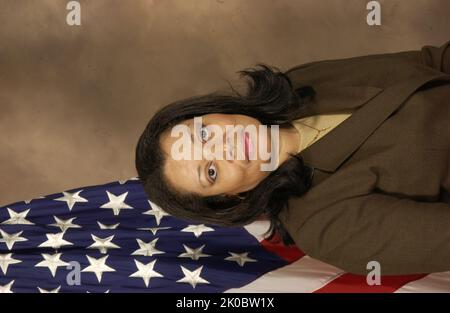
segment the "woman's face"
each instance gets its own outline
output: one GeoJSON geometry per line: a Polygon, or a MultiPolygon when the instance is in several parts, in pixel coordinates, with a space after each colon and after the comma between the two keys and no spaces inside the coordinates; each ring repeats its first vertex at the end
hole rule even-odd
{"type": "Polygon", "coordinates": [[[270,127],[260,127],[260,122],[256,119],[245,115],[223,114],[209,114],[201,116],[202,123],[198,123],[198,119],[191,119],[181,122],[178,126],[190,132],[183,142],[183,152],[188,152],[189,157],[182,159],[178,155],[182,134],[174,132],[172,137],[172,127],[160,135],[160,145],[166,156],[163,172],[168,182],[181,193],[195,193],[203,196],[222,195],[233,195],[253,189],[260,182],[269,175],[271,171],[261,171],[261,164],[266,164],[270,162],[265,155],[262,159],[256,147],[260,146],[258,141],[262,138],[267,138],[266,144],[266,152],[271,152],[270,127]],[[234,132],[227,131],[227,126],[235,128],[234,132]],[[211,145],[221,139],[222,145],[211,145]],[[249,135],[248,130],[253,130],[252,135],[249,135]],[[195,147],[197,147],[197,157],[195,157],[195,147]],[[190,145],[190,152],[187,148],[186,144],[190,145]],[[254,157],[248,157],[251,152],[254,157]],[[218,158],[218,154],[224,156],[218,158]],[[206,145],[210,141],[210,146],[206,145]]]}

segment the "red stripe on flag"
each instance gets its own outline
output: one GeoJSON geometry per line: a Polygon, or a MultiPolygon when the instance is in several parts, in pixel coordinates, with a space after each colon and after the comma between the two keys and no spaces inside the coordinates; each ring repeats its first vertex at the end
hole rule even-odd
{"type": "Polygon", "coordinates": [[[276,234],[270,241],[266,239],[262,240],[260,243],[266,250],[277,255],[286,261],[290,263],[297,261],[306,254],[296,246],[292,245],[287,246],[282,243],[278,234],[276,234]]]}
{"type": "Polygon", "coordinates": [[[313,292],[316,293],[391,293],[408,283],[423,278],[429,274],[400,275],[392,276],[381,276],[380,280],[381,284],[379,285],[368,285],[366,281],[366,276],[353,274],[349,273],[345,273],[321,288],[313,292]]]}

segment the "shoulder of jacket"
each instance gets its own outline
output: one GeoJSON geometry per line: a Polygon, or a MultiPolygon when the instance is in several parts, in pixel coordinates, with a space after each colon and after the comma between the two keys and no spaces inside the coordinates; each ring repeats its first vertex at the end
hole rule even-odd
{"type": "Polygon", "coordinates": [[[342,86],[371,86],[381,88],[385,88],[416,75],[421,71],[420,68],[426,66],[423,65],[419,51],[405,51],[403,52],[378,54],[374,55],[368,55],[342,59],[337,59],[317,61],[311,62],[293,67],[285,72],[286,76],[291,80],[294,89],[298,88],[302,86],[333,85],[337,87],[342,86]]]}

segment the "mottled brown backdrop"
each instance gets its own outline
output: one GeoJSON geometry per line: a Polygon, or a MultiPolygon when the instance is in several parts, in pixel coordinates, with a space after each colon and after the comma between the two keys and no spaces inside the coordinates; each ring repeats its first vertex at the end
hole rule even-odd
{"type": "Polygon", "coordinates": [[[316,60],[416,49],[426,44],[440,45],[450,37],[450,0],[381,0],[383,25],[370,27],[366,23],[366,0],[343,0],[325,1],[303,0],[81,0],[81,26],[66,25],[66,0],[0,0],[0,205],[83,186],[99,184],[135,176],[134,149],[138,136],[155,110],[167,103],[180,98],[227,88],[226,79],[235,84],[241,83],[235,71],[263,62],[285,70],[295,65],[316,60]]]}

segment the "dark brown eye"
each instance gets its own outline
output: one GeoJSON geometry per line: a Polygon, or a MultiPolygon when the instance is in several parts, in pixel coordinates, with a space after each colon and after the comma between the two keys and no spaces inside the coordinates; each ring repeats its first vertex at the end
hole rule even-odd
{"type": "Polygon", "coordinates": [[[208,174],[209,178],[213,181],[215,181],[217,177],[217,172],[216,168],[214,164],[211,164],[208,169],[208,174]]]}
{"type": "Polygon", "coordinates": [[[206,142],[209,139],[210,135],[209,131],[203,124],[201,128],[200,127],[199,135],[202,142],[206,142]]]}

